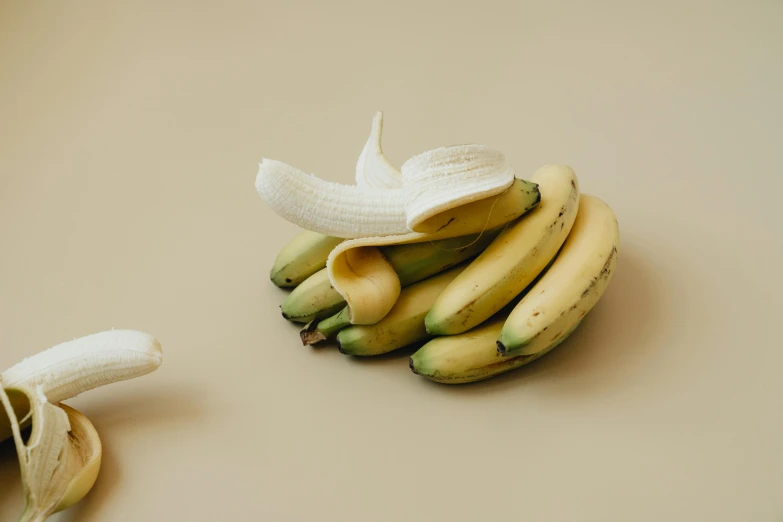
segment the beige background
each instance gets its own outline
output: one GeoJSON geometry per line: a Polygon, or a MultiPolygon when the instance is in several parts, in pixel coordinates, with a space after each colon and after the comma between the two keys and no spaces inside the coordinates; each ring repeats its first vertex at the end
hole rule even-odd
{"type": "MultiPolygon", "coordinates": [[[[97,486],[84,502],[56,521],[448,521],[783,521],[783,351],[780,340],[782,242],[780,199],[783,192],[783,2],[680,2],[372,2],[0,1],[0,20],[0,367],[67,339],[115,327],[148,330],[165,346],[165,365],[151,376],[96,391],[71,401],[94,421],[105,442],[105,463],[97,486]],[[417,152],[453,143],[480,142],[503,150],[524,178],[545,162],[573,165],[585,192],[599,195],[616,209],[623,232],[618,269],[608,293],[571,340],[538,363],[502,378],[460,388],[434,385],[409,373],[406,354],[369,361],[350,360],[331,348],[309,349],[298,346],[297,328],[280,318],[278,306],[285,295],[266,279],[275,254],[296,231],[266,207],[253,188],[259,159],[275,158],[330,179],[349,182],[375,110],[386,111],[385,149],[396,165],[417,152]]],[[[21,497],[11,447],[0,447],[0,520],[15,520],[21,497]]]]}

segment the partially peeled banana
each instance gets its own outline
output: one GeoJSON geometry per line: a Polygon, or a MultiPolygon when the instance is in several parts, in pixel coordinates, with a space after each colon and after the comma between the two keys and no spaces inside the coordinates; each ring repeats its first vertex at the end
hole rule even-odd
{"type": "Polygon", "coordinates": [[[576,173],[566,165],[545,165],[528,180],[507,179],[510,168],[500,153],[482,146],[443,148],[413,157],[398,171],[386,160],[380,145],[381,119],[379,114],[357,165],[357,187],[326,186],[280,167],[260,167],[257,184],[260,195],[281,215],[320,234],[333,234],[335,245],[325,258],[322,251],[316,264],[326,266],[308,277],[292,292],[282,307],[287,319],[309,323],[300,335],[306,345],[333,337],[342,353],[361,356],[378,355],[430,339],[410,357],[413,372],[437,382],[458,383],[485,379],[534,361],[568,338],[606,290],[616,265],[619,242],[618,220],[606,203],[591,195],[581,194],[576,173]],[[286,189],[305,200],[314,188],[328,191],[331,208],[283,210],[286,189]],[[446,248],[447,243],[469,241],[477,237],[468,247],[446,248]],[[381,192],[388,197],[387,205],[374,213],[381,192]]]}

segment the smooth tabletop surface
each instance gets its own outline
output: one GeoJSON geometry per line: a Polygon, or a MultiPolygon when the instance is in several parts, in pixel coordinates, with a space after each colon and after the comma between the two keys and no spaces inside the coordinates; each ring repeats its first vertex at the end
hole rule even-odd
{"type": "MultiPolygon", "coordinates": [[[[783,354],[780,337],[783,248],[780,198],[783,193],[783,3],[778,1],[546,2],[347,2],[114,2],[0,2],[0,368],[63,341],[112,328],[143,329],[162,342],[165,363],[152,375],[89,392],[68,402],[92,419],[104,440],[104,465],[96,487],[81,504],[53,518],[56,522],[205,521],[641,521],[780,522],[783,518],[783,354]],[[274,158],[330,180],[352,183],[355,164],[377,110],[385,111],[384,150],[395,165],[424,150],[459,143],[482,143],[503,151],[522,179],[547,162],[573,166],[584,191],[608,201],[619,217],[621,240],[617,271],[606,294],[569,341],[527,368],[475,385],[451,387],[430,383],[409,372],[406,352],[371,360],[352,360],[331,347],[305,348],[278,310],[285,293],[267,279],[275,254],[298,230],[269,210],[253,188],[259,160],[274,158]]],[[[14,520],[22,503],[15,456],[7,442],[0,446],[0,520],[14,520]]]]}

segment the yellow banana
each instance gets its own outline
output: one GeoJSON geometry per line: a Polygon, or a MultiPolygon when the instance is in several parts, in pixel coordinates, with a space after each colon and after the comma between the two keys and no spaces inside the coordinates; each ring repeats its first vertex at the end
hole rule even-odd
{"type": "Polygon", "coordinates": [[[605,202],[593,196],[582,195],[576,221],[561,251],[552,266],[515,307],[506,321],[497,343],[500,353],[511,355],[522,355],[535,354],[549,345],[552,341],[573,328],[592,308],[604,293],[612,277],[616,265],[619,242],[619,227],[615,214],[605,202]]]}
{"type": "Polygon", "coordinates": [[[554,257],[565,240],[573,224],[578,209],[579,195],[578,181],[572,169],[561,165],[548,165],[538,170],[530,180],[539,186],[541,200],[537,207],[519,220],[509,225],[449,286],[439,297],[426,318],[426,327],[429,332],[436,335],[451,335],[467,331],[485,321],[503,308],[525,289],[554,257]]]}
{"type": "Polygon", "coordinates": [[[285,299],[281,307],[283,317],[294,322],[307,323],[317,319],[322,319],[330,316],[345,307],[345,300],[333,287],[329,279],[327,270],[323,268],[303,281],[285,299]]]}
{"type": "Polygon", "coordinates": [[[332,249],[343,241],[343,239],[305,230],[298,234],[280,251],[270,272],[270,280],[279,287],[295,287],[316,272],[325,268],[327,259],[332,249]]]}

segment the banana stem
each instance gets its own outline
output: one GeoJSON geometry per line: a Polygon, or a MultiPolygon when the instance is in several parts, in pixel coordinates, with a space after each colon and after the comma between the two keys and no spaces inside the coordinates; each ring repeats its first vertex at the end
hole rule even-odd
{"type": "Polygon", "coordinates": [[[311,345],[328,339],[332,337],[345,327],[350,326],[350,308],[347,306],[334,315],[321,321],[315,320],[306,326],[299,334],[304,345],[311,345]]]}

